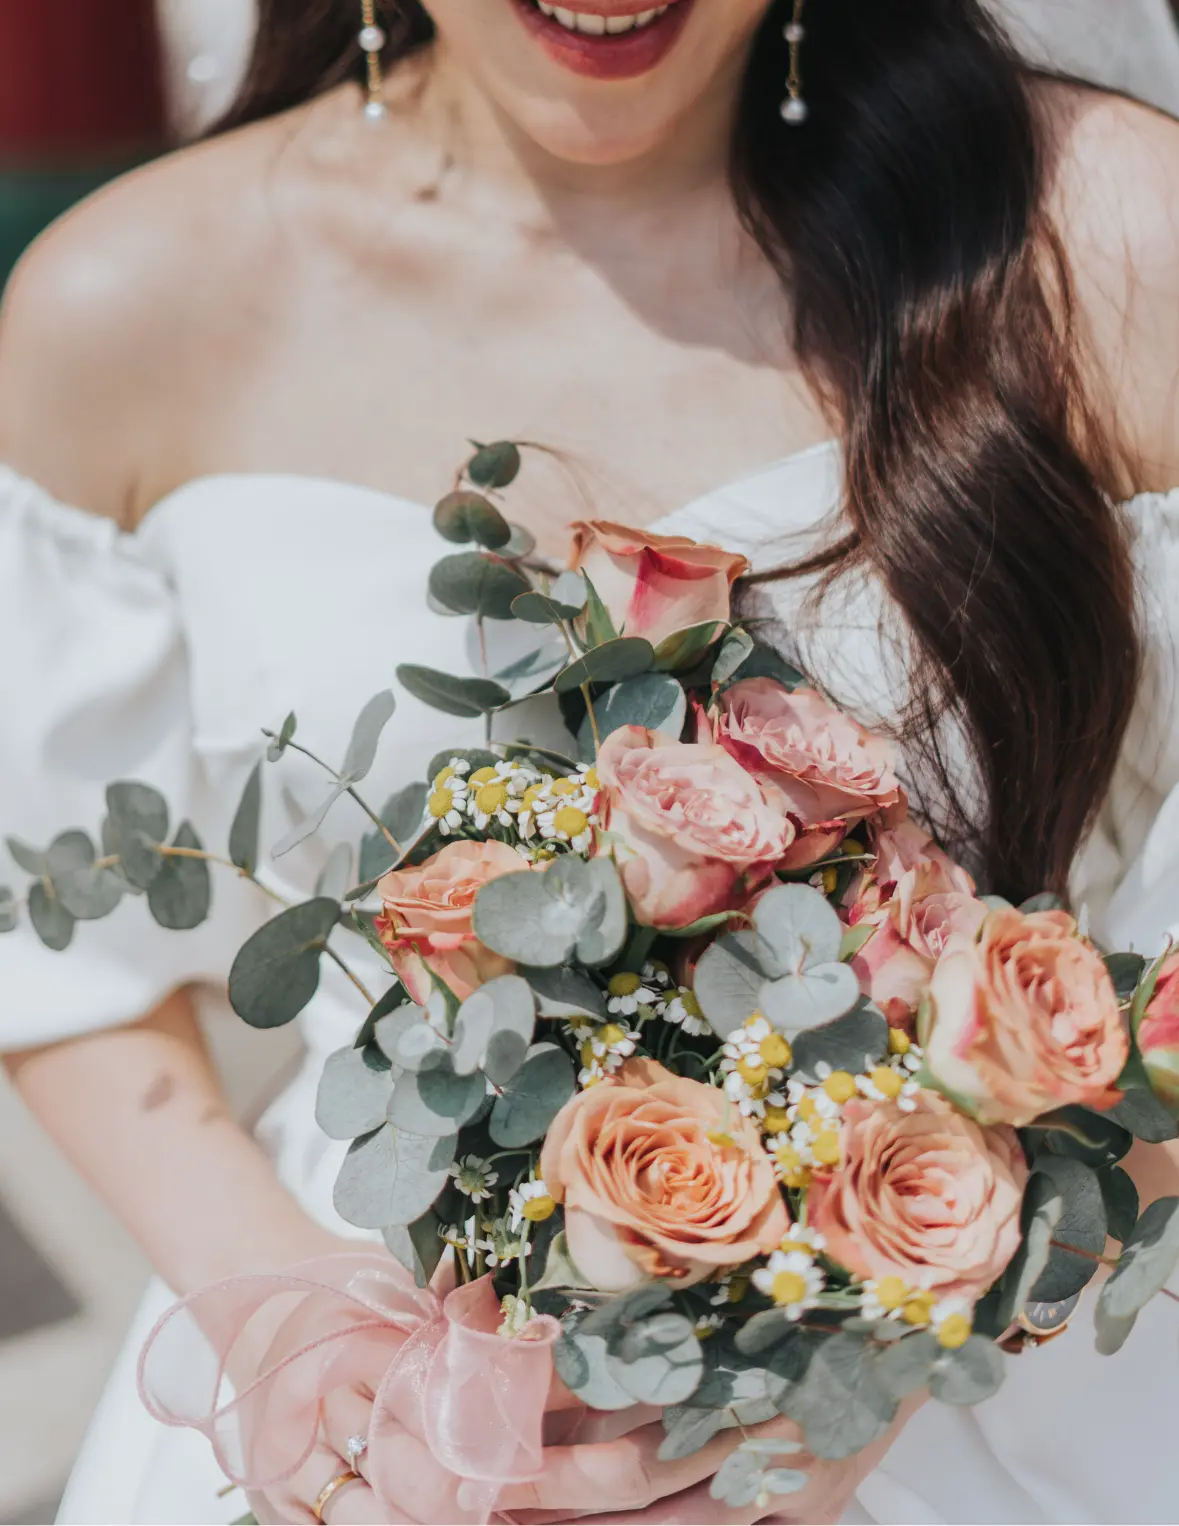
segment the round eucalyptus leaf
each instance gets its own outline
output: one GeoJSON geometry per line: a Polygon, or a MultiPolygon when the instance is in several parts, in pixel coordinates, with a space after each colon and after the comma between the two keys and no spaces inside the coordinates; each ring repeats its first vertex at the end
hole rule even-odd
{"type": "Polygon", "coordinates": [[[161,851],[162,845],[150,835],[140,829],[129,829],[120,834],[116,847],[104,840],[105,851],[118,853],[123,874],[130,885],[141,893],[147,891],[164,866],[165,860],[161,851]]]}
{"type": "Polygon", "coordinates": [[[400,665],[397,670],[398,680],[409,693],[424,703],[447,714],[463,718],[472,718],[488,714],[500,708],[511,700],[511,692],[495,681],[475,678],[460,678],[418,665],[400,665]]]}
{"type": "Polygon", "coordinates": [[[627,900],[616,865],[610,858],[598,858],[585,863],[571,855],[552,867],[568,866],[571,875],[584,871],[584,880],[592,890],[593,898],[578,936],[575,952],[578,962],[593,969],[608,964],[620,954],[625,944],[629,927],[627,900]],[[573,864],[580,865],[580,870],[572,871],[573,864]]]}
{"type": "Polygon", "coordinates": [[[333,784],[317,805],[287,834],[273,848],[273,857],[277,859],[285,856],[319,830],[333,806],[346,793],[348,786],[344,781],[333,784]]]}
{"type": "Polygon", "coordinates": [[[42,877],[46,872],[46,854],[31,847],[16,837],[9,836],[5,840],[9,853],[18,866],[31,875],[42,877]]]}
{"type": "Polygon", "coordinates": [[[477,447],[476,453],[467,464],[466,474],[470,481],[480,488],[496,490],[508,487],[517,477],[521,468],[521,454],[518,445],[507,441],[501,441],[477,447]]]}
{"type": "Polygon", "coordinates": [[[649,671],[654,661],[654,650],[650,643],[640,638],[618,638],[592,648],[557,675],[554,685],[557,694],[570,693],[587,684],[604,683],[618,683],[649,671]]]}
{"type": "Polygon", "coordinates": [[[717,643],[728,629],[726,621],[714,621],[700,624],[680,630],[663,639],[655,649],[655,665],[658,671],[670,673],[687,671],[694,668],[702,661],[709,649],[717,643]]]}
{"type": "Polygon", "coordinates": [[[533,590],[519,596],[513,603],[513,613],[517,619],[539,625],[558,625],[576,619],[585,608],[588,594],[584,581],[578,573],[567,572],[558,577],[548,591],[533,590]]]}
{"type": "Polygon", "coordinates": [[[724,1428],[726,1417],[723,1409],[703,1408],[682,1406],[667,1408],[663,1418],[665,1437],[659,1448],[658,1460],[665,1463],[679,1461],[696,1454],[724,1428]]]}
{"type": "Polygon", "coordinates": [[[1107,956],[1104,961],[1119,1001],[1128,1001],[1133,997],[1148,963],[1141,954],[1131,953],[1115,953],[1107,956]]]}
{"type": "Polygon", "coordinates": [[[1038,1140],[1051,1153],[1076,1159],[1096,1169],[1114,1165],[1129,1153],[1133,1142],[1132,1134],[1110,1117],[1079,1106],[1070,1106],[1042,1116],[1036,1120],[1038,1140]]]}
{"type": "Polygon", "coordinates": [[[994,1396],[1002,1385],[1005,1374],[1005,1356],[997,1345],[983,1337],[974,1335],[958,1350],[941,1352],[930,1375],[929,1388],[933,1397],[941,1402],[958,1406],[974,1406],[994,1396]]]}
{"type": "Polygon", "coordinates": [[[531,1144],[542,1138],[554,1119],[576,1091],[576,1075],[570,1058],[563,1050],[552,1045],[542,1044],[534,1047],[519,1070],[505,1086],[493,1105],[489,1126],[492,1139],[500,1148],[516,1148],[531,1144]]]}
{"type": "Polygon", "coordinates": [[[899,1400],[920,1392],[927,1387],[941,1351],[935,1337],[927,1331],[921,1331],[897,1340],[878,1352],[874,1359],[876,1373],[889,1393],[899,1400]]]}
{"type": "Polygon", "coordinates": [[[765,1483],[766,1476],[759,1458],[739,1447],[725,1458],[710,1484],[710,1498],[721,1501],[734,1510],[741,1510],[753,1504],[763,1492],[769,1492],[765,1483]]]}
{"type": "Polygon", "coordinates": [[[1127,1172],[1121,1166],[1113,1166],[1099,1172],[1099,1180],[1106,1211],[1110,1236],[1124,1245],[1132,1233],[1138,1220],[1140,1203],[1137,1187],[1127,1172]]]}
{"type": "Polygon", "coordinates": [[[286,910],[258,930],[239,951],[229,975],[229,997],[235,1012],[252,1026],[265,1029],[282,1026],[295,1018],[315,995],[320,981],[320,960],[339,915],[339,903],[328,898],[318,898],[286,910]]]}
{"type": "Polygon", "coordinates": [[[741,682],[755,678],[770,678],[790,692],[805,685],[807,681],[805,675],[785,660],[774,649],[754,640],[753,649],[741,664],[735,681],[741,682]]]}
{"type": "Polygon", "coordinates": [[[581,963],[595,966],[616,958],[625,940],[627,929],[626,901],[614,863],[601,858],[588,863],[572,854],[556,860],[546,871],[504,875],[482,887],[475,902],[474,930],[481,943],[516,963],[539,967],[563,966],[575,953],[581,963]]]}
{"type": "Polygon", "coordinates": [[[67,911],[58,898],[42,880],[31,885],[28,901],[30,921],[41,942],[48,948],[57,952],[63,951],[71,944],[77,920],[67,911]]]}
{"type": "Polygon", "coordinates": [[[143,832],[156,843],[166,842],[169,831],[169,809],[164,796],[154,787],[135,781],[119,781],[107,787],[106,796],[108,818],[113,834],[113,852],[118,852],[118,840],[121,834],[132,830],[143,832]]]}
{"type": "Polygon", "coordinates": [[[811,966],[802,973],[764,982],[761,988],[758,1006],[771,1025],[780,1032],[792,1036],[829,1024],[852,1010],[860,1000],[861,993],[855,972],[845,963],[811,966]]]}
{"type": "MultiPolygon", "coordinates": [[[[429,788],[424,782],[418,780],[389,798],[379,813],[380,819],[399,847],[403,848],[414,841],[423,827],[429,788]]],[[[371,883],[393,868],[401,856],[381,831],[373,830],[362,839],[358,872],[360,884],[371,883]]]]}
{"type": "Polygon", "coordinates": [[[496,557],[480,552],[464,552],[445,557],[432,568],[429,577],[429,592],[441,605],[455,614],[488,619],[507,620],[513,618],[513,602],[531,591],[528,582],[515,567],[496,557]]]}
{"type": "Polygon", "coordinates": [[[1054,1178],[1043,1172],[1033,1172],[1025,1192],[1022,1207],[1022,1240],[1016,1255],[1004,1275],[997,1319],[1002,1330],[1011,1325],[1032,1298],[1032,1291],[1048,1264],[1052,1241],[1064,1210],[1064,1193],[1054,1178]]]}
{"type": "Polygon", "coordinates": [[[553,1365],[557,1375],[588,1407],[601,1411],[613,1411],[631,1408],[636,1404],[633,1396],[619,1384],[608,1369],[606,1346],[602,1338],[567,1332],[552,1348],[553,1365]]]}
{"type": "Polygon", "coordinates": [[[97,852],[94,843],[85,832],[71,831],[61,835],[52,842],[46,854],[47,871],[59,900],[66,911],[77,920],[100,920],[115,910],[123,895],[122,881],[109,870],[96,867],[97,852]]]}
{"type": "Polygon", "coordinates": [[[1136,1315],[1168,1282],[1179,1265],[1179,1197],[1160,1198],[1148,1206],[1125,1243],[1117,1266],[1101,1290],[1097,1306],[1104,1316],[1115,1321],[1125,1321],[1136,1315]]]}
{"type": "Polygon", "coordinates": [[[1104,1251],[1107,1234],[1105,1206],[1096,1172],[1080,1161],[1044,1155],[1037,1160],[1036,1171],[1050,1176],[1063,1196],[1063,1209],[1053,1235],[1048,1264],[1033,1288],[1030,1299],[1034,1302],[1056,1302],[1071,1298],[1090,1282],[1098,1269],[1096,1260],[1104,1251]],[[1061,1246],[1074,1246],[1082,1254],[1074,1254],[1061,1246]]]}
{"type": "Polygon", "coordinates": [[[1165,1143],[1179,1137],[1179,1121],[1152,1092],[1142,1088],[1133,1088],[1126,1091],[1125,1096],[1107,1115],[1128,1130],[1138,1139],[1151,1144],[1165,1143]]]}
{"type": "Polygon", "coordinates": [[[882,1060],[887,1052],[889,1032],[887,1020],[875,1006],[861,997],[853,1009],[833,1022],[798,1033],[793,1042],[793,1073],[815,1084],[819,1079],[819,1066],[827,1065],[832,1070],[846,1070],[858,1075],[882,1060]]]}
{"type": "MultiPolygon", "coordinates": [[[[647,673],[617,684],[593,701],[593,711],[600,741],[604,741],[623,726],[636,725],[677,738],[681,735],[687,715],[687,697],[680,683],[667,673],[647,673]]],[[[579,735],[579,746],[585,756],[592,757],[594,745],[593,732],[588,715],[579,735]]]]}
{"type": "Polygon", "coordinates": [[[350,1045],[331,1054],[325,1063],[318,1087],[315,1115],[318,1126],[332,1140],[349,1141],[376,1130],[384,1124],[393,1082],[390,1070],[373,1066],[363,1051],[350,1045]]]}
{"type": "Polygon", "coordinates": [[[387,1112],[388,1120],[398,1128],[427,1137],[443,1137],[456,1133],[478,1113],[486,1095],[486,1084],[481,1074],[457,1076],[447,1061],[416,1072],[407,1070],[396,1079],[387,1112]]]}
{"type": "Polygon", "coordinates": [[[387,1123],[373,1133],[354,1141],[340,1169],[333,1195],[334,1206],[345,1221],[359,1228],[374,1230],[413,1224],[431,1209],[446,1184],[457,1146],[457,1134],[442,1138],[416,1136],[387,1123]]]}
{"type": "Polygon", "coordinates": [[[508,542],[501,550],[501,555],[507,559],[518,561],[531,557],[536,550],[537,542],[532,533],[522,526],[514,523],[510,523],[511,536],[508,542]]]}
{"type": "Polygon", "coordinates": [[[259,862],[262,797],[262,765],[259,761],[249,775],[231,826],[228,845],[230,859],[239,868],[251,875],[256,871],[259,862]]]}
{"type": "Polygon", "coordinates": [[[435,508],[433,520],[435,530],[445,539],[457,544],[477,543],[490,550],[498,551],[508,546],[512,535],[511,527],[493,503],[481,494],[465,490],[459,490],[444,497],[435,508]]]}
{"type": "Polygon", "coordinates": [[[577,970],[565,967],[542,969],[522,966],[518,972],[526,980],[537,997],[540,1015],[549,1018],[565,1018],[587,1016],[606,1021],[607,1013],[605,994],[589,977],[577,970]]]}
{"type": "Polygon", "coordinates": [[[735,1337],[735,1344],[738,1351],[747,1356],[756,1356],[780,1344],[794,1335],[794,1327],[781,1309],[775,1308],[754,1315],[741,1326],[735,1337]]]}
{"type": "Polygon", "coordinates": [[[837,913],[820,892],[803,883],[775,886],[761,898],[754,913],[754,926],[764,948],[759,949],[761,964],[767,976],[774,977],[799,974],[811,968],[833,964],[839,960],[844,930],[837,913]]]}
{"type": "Polygon", "coordinates": [[[492,675],[495,681],[507,687],[515,699],[521,699],[545,690],[553,678],[568,662],[568,653],[562,640],[557,639],[546,642],[492,675]]]}
{"type": "Polygon", "coordinates": [[[278,734],[263,730],[263,735],[271,739],[271,744],[267,751],[267,760],[272,763],[277,762],[284,754],[297,729],[297,719],[295,713],[291,712],[286,717],[278,734]]]}
{"type": "Polygon", "coordinates": [[[703,1371],[703,1351],[691,1321],[681,1314],[663,1313],[627,1331],[616,1353],[607,1353],[607,1367],[621,1387],[631,1393],[637,1402],[662,1407],[687,1402],[699,1386],[703,1371]]]}
{"type": "Polygon", "coordinates": [[[374,1033],[375,1042],[392,1064],[405,1071],[420,1073],[450,1063],[450,1051],[447,1042],[431,1024],[422,1008],[409,1004],[400,1007],[377,1023],[374,1033]]]}
{"type": "Polygon", "coordinates": [[[456,1020],[452,1061],[458,1075],[469,1075],[481,1069],[495,1086],[503,1086],[517,1073],[531,1045],[536,1023],[536,1002],[528,983],[518,975],[507,975],[493,980],[476,990],[463,1004],[456,1020]]]}
{"type": "Polygon", "coordinates": [[[885,1435],[894,1418],[899,1404],[877,1373],[874,1349],[860,1336],[842,1332],[819,1340],[803,1380],[786,1391],[780,1406],[786,1415],[803,1428],[808,1448],[819,1459],[840,1460],[854,1455],[885,1435]]]}
{"type": "Polygon", "coordinates": [[[148,907],[155,921],[164,928],[180,931],[195,929],[207,920],[211,908],[212,890],[210,867],[206,859],[189,857],[187,853],[198,853],[203,851],[201,842],[191,824],[186,821],[180,825],[171,846],[182,851],[184,856],[165,856],[164,865],[147,890],[148,907]]]}
{"type": "Polygon", "coordinates": [[[722,644],[713,667],[711,678],[712,684],[719,687],[724,685],[739,673],[743,665],[753,652],[755,642],[745,629],[738,628],[730,631],[722,644]]]}
{"type": "Polygon", "coordinates": [[[10,933],[16,930],[19,924],[19,906],[14,892],[10,886],[0,886],[0,935],[10,933]]]}
{"type": "Polygon", "coordinates": [[[741,1027],[759,1007],[764,978],[756,955],[756,940],[750,932],[724,935],[706,949],[695,968],[694,991],[702,1011],[717,1035],[723,1039],[741,1027]]]}

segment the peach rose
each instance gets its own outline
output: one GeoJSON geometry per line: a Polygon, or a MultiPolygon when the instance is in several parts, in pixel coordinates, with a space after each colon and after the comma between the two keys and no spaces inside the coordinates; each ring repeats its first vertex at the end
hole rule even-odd
{"type": "Polygon", "coordinates": [[[976,1299],[996,1282],[1019,1248],[1021,1203],[1029,1172],[1015,1131],[1006,1127],[986,1129],[959,1113],[944,1097],[921,1091],[911,1112],[891,1102],[879,1104],[856,1098],[845,1106],[841,1134],[843,1165],[836,1171],[817,1174],[808,1194],[808,1221],[826,1237],[828,1254],[862,1280],[898,1276],[908,1288],[976,1299]]]}
{"type": "Polygon", "coordinates": [[[597,764],[605,804],[604,811],[613,849],[634,914],[640,922],[653,927],[678,928],[734,904],[749,874],[768,869],[783,858],[795,835],[779,797],[762,786],[723,748],[709,744],[685,743],[635,725],[617,729],[604,743],[597,764]]]}
{"type": "Polygon", "coordinates": [[[657,535],[606,521],[574,523],[571,568],[588,576],[607,609],[619,634],[647,639],[653,646],[680,630],[710,622],[728,622],[731,614],[731,586],[750,566],[744,557],[682,537],[657,535]]]}
{"type": "Polygon", "coordinates": [[[711,720],[713,738],[748,769],[777,788],[801,831],[785,867],[799,868],[827,856],[842,840],[849,826],[866,818],[904,814],[905,798],[894,771],[892,750],[884,740],[873,736],[847,715],[829,705],[815,690],[803,688],[790,692],[769,677],[739,681],[719,696],[711,720]]]}
{"type": "Polygon", "coordinates": [[[891,885],[872,876],[865,881],[847,919],[852,927],[872,924],[875,930],[851,962],[864,992],[883,1011],[893,1026],[908,1026],[928,990],[933,970],[952,937],[973,938],[987,915],[987,906],[974,896],[971,879],[930,843],[931,854],[917,857],[891,885]]]}
{"type": "Polygon", "coordinates": [[[1025,914],[1011,907],[989,912],[975,938],[951,938],[932,975],[928,1002],[918,1017],[927,1068],[946,1092],[983,1123],[1007,1122],[1021,1128],[1051,1110],[1072,1104],[1104,1109],[1120,1100],[1114,1085],[1129,1056],[1129,1041],[1112,982],[1100,954],[1079,935],[1073,918],[1059,910],[1025,914]]]}
{"type": "Polygon", "coordinates": [[[602,1292],[623,1292],[650,1279],[668,1279],[687,1287],[777,1248],[790,1223],[772,1162],[752,1121],[733,1113],[720,1089],[673,1075],[651,1059],[627,1060],[614,1076],[572,1098],[552,1124],[542,1149],[541,1172],[552,1197],[565,1205],[565,1227],[570,1253],[579,1270],[602,1292]],[[725,1132],[733,1143],[721,1145],[708,1136],[725,1132]]]}
{"type": "Polygon", "coordinates": [[[514,969],[512,963],[489,950],[474,937],[472,918],[477,893],[491,880],[525,867],[515,850],[500,842],[451,842],[419,867],[392,871],[381,880],[377,890],[383,902],[383,915],[376,918],[376,931],[412,1001],[424,1006],[432,990],[431,971],[444,982],[461,1001],[479,986],[514,969]]]}
{"type": "Polygon", "coordinates": [[[1163,1103],[1174,1112],[1179,1113],[1179,952],[1169,956],[1160,969],[1152,996],[1138,1031],[1138,1043],[1152,1088],[1163,1103]]]}

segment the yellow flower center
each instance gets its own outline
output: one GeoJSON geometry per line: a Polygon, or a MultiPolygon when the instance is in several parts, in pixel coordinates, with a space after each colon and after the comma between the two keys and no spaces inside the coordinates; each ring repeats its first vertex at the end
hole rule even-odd
{"type": "Polygon", "coordinates": [[[470,774],[469,782],[471,786],[476,787],[491,783],[498,779],[498,770],[494,767],[484,767],[470,774]]]}
{"type": "Polygon", "coordinates": [[[530,1222],[537,1223],[542,1222],[552,1217],[556,1210],[556,1202],[549,1194],[526,1199],[521,1211],[524,1218],[530,1222]]]}
{"type": "Polygon", "coordinates": [[[569,796],[578,793],[581,787],[577,781],[571,778],[564,777],[553,780],[551,786],[551,793],[557,796],[569,796]]]}
{"type": "Polygon", "coordinates": [[[707,1131],[706,1137],[711,1144],[720,1149],[726,1149],[734,1147],[736,1142],[731,1134],[721,1128],[707,1131]]]}
{"type": "Polygon", "coordinates": [[[596,790],[600,790],[600,777],[596,767],[591,767],[586,771],[585,778],[585,784],[591,789],[596,790]]]}
{"type": "Polygon", "coordinates": [[[756,1027],[765,1022],[763,1014],[759,1011],[754,1011],[745,1021],[744,1026],[745,1030],[751,1032],[756,1027]]]}
{"type": "Polygon", "coordinates": [[[768,1068],[764,1063],[751,1057],[747,1057],[739,1061],[736,1068],[738,1072],[749,1087],[755,1090],[763,1085],[767,1081],[768,1068]]]}
{"type": "Polygon", "coordinates": [[[625,1031],[618,1023],[608,1023],[599,1030],[598,1038],[608,1046],[612,1047],[623,1042],[627,1036],[625,1031]]]}
{"type": "Polygon", "coordinates": [[[839,1163],[841,1156],[840,1137],[834,1130],[824,1130],[817,1135],[813,1141],[812,1148],[815,1158],[820,1164],[827,1166],[835,1166],[839,1163]]]}
{"type": "Polygon", "coordinates": [[[728,1292],[728,1300],[731,1305],[736,1305],[744,1299],[749,1287],[749,1277],[734,1275],[731,1281],[728,1292]]]}
{"type": "Polygon", "coordinates": [[[623,997],[635,994],[641,986],[641,977],[633,972],[622,972],[612,977],[608,985],[609,995],[617,997],[623,997]]]}
{"type": "Polygon", "coordinates": [[[875,1292],[876,1300],[886,1312],[892,1312],[898,1309],[906,1302],[907,1290],[901,1278],[894,1276],[889,1276],[879,1280],[875,1292]]]}
{"type": "Polygon", "coordinates": [[[771,1295],[775,1303],[781,1306],[789,1306],[803,1301],[807,1293],[807,1284],[805,1279],[800,1273],[787,1271],[778,1273],[774,1278],[771,1295]]]}
{"type": "Polygon", "coordinates": [[[597,1062],[593,1040],[587,1039],[581,1044],[579,1052],[583,1069],[592,1070],[597,1062]]]}
{"type": "Polygon", "coordinates": [[[834,894],[838,884],[838,872],[835,866],[829,866],[820,871],[819,876],[821,886],[824,893],[829,896],[834,894]]]}
{"type": "Polygon", "coordinates": [[[923,1327],[930,1323],[935,1300],[933,1293],[919,1292],[910,1296],[903,1306],[902,1317],[904,1322],[912,1326],[923,1327]]]}
{"type": "Polygon", "coordinates": [[[500,781],[483,784],[477,791],[475,798],[478,809],[484,814],[491,815],[502,809],[508,799],[508,788],[506,784],[500,781]]]}
{"type": "Polygon", "coordinates": [[[908,1034],[898,1028],[890,1028],[888,1041],[889,1053],[900,1056],[908,1054],[912,1047],[912,1042],[908,1034]]]}
{"type": "Polygon", "coordinates": [[[791,1047],[787,1040],[778,1034],[772,1034],[761,1042],[759,1048],[760,1056],[768,1067],[778,1069],[783,1068],[790,1064],[792,1057],[791,1047]]]}
{"type": "Polygon", "coordinates": [[[589,828],[588,818],[584,812],[577,807],[567,806],[556,811],[554,819],[554,827],[557,832],[571,839],[577,838],[589,828]]]}
{"type": "Polygon", "coordinates": [[[972,1333],[971,1321],[965,1314],[957,1313],[948,1316],[942,1321],[937,1331],[938,1342],[945,1349],[956,1350],[965,1345],[972,1333]]]}
{"type": "Polygon", "coordinates": [[[448,788],[443,787],[436,790],[429,799],[429,813],[436,820],[440,820],[446,817],[454,807],[454,797],[452,791],[448,788]]]}
{"type": "Polygon", "coordinates": [[[766,1133],[775,1134],[786,1132],[790,1126],[790,1120],[786,1109],[775,1106],[768,1106],[765,1111],[761,1126],[766,1133]]]}
{"type": "Polygon", "coordinates": [[[814,1247],[804,1241],[791,1239],[787,1237],[781,1241],[779,1248],[782,1252],[788,1254],[794,1252],[798,1252],[810,1257],[815,1256],[814,1247]]]}
{"type": "Polygon", "coordinates": [[[680,1000],[687,1016],[697,1019],[703,1018],[702,1009],[693,991],[687,990],[680,992],[680,1000]]]}
{"type": "Polygon", "coordinates": [[[803,1189],[809,1185],[811,1177],[810,1169],[804,1165],[796,1148],[790,1144],[779,1148],[774,1154],[781,1181],[786,1187],[798,1190],[803,1189]]]}
{"type": "Polygon", "coordinates": [[[904,1083],[901,1077],[893,1070],[884,1066],[875,1068],[871,1073],[870,1079],[879,1092],[889,1099],[894,1099],[901,1094],[904,1083]]]}
{"type": "Polygon", "coordinates": [[[451,779],[455,777],[455,771],[453,767],[449,766],[440,771],[433,781],[435,789],[442,789],[451,779]]]}
{"type": "Polygon", "coordinates": [[[813,1123],[818,1115],[818,1106],[814,1098],[809,1095],[804,1095],[797,1104],[798,1116],[808,1123],[813,1123]]]}
{"type": "Polygon", "coordinates": [[[823,1088],[829,1098],[838,1104],[843,1104],[851,1100],[856,1094],[856,1085],[854,1077],[846,1071],[835,1071],[823,1081],[823,1088]]]}
{"type": "Polygon", "coordinates": [[[545,794],[545,787],[540,784],[534,784],[527,789],[522,798],[522,806],[528,810],[535,810],[545,794]]]}

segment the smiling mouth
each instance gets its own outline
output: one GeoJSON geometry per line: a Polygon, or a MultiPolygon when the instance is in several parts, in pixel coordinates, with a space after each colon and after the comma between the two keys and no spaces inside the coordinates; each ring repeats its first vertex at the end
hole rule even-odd
{"type": "Polygon", "coordinates": [[[551,4],[548,0],[511,0],[525,26],[555,62],[577,74],[601,80],[632,79],[650,72],[666,56],[682,31],[695,0],[671,0],[666,4],[648,8],[626,0],[581,0],[577,7],[551,4]]]}

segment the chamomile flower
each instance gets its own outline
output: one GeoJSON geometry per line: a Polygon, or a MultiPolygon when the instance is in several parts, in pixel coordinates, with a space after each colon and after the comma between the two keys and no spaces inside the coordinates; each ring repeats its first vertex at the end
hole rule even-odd
{"type": "Polygon", "coordinates": [[[812,1178],[812,1164],[803,1146],[795,1141],[791,1133],[782,1132],[766,1142],[767,1149],[773,1158],[782,1185],[789,1189],[802,1190],[809,1186],[812,1178]]]}
{"type": "Polygon", "coordinates": [[[696,1037],[710,1036],[713,1030],[704,1015],[694,992],[688,988],[680,987],[656,1005],[656,1014],[670,1024],[681,1027],[686,1034],[696,1037]]]}
{"type": "Polygon", "coordinates": [[[552,1216],[557,1206],[543,1179],[537,1178],[512,1189],[509,1195],[509,1213],[511,1228],[515,1231],[521,1230],[525,1224],[543,1222],[552,1216]]]}
{"type": "Polygon", "coordinates": [[[899,1320],[904,1306],[911,1294],[901,1277],[887,1276],[882,1278],[869,1280],[862,1285],[861,1296],[861,1312],[865,1318],[873,1320],[899,1320]]]}
{"type": "Polygon", "coordinates": [[[518,766],[513,762],[501,762],[480,769],[471,774],[468,781],[469,796],[467,810],[477,830],[484,831],[493,821],[502,826],[511,827],[514,823],[514,812],[519,810],[519,800],[511,788],[518,766]]]}
{"type": "Polygon", "coordinates": [[[771,1255],[766,1266],[755,1271],[752,1278],[754,1286],[773,1301],[792,1322],[800,1319],[806,1310],[815,1306],[825,1284],[824,1274],[809,1254],[801,1250],[779,1251],[771,1255]]]}
{"type": "Polygon", "coordinates": [[[776,1089],[784,1079],[785,1068],[792,1062],[790,1043],[774,1031],[762,1014],[754,1014],[724,1044],[721,1067],[726,1095],[737,1105],[744,1116],[763,1117],[767,1103],[775,1106],[786,1100],[776,1089]]]}
{"type": "Polygon", "coordinates": [[[497,1219],[485,1227],[489,1238],[481,1245],[485,1252],[488,1267],[493,1269],[517,1261],[525,1248],[523,1237],[510,1227],[506,1219],[497,1219]]]}
{"type": "Polygon", "coordinates": [[[456,1225],[444,1226],[440,1231],[440,1238],[447,1244],[465,1253],[472,1253],[481,1247],[478,1238],[476,1218],[470,1217],[463,1226],[456,1225]]]}
{"type": "Polygon", "coordinates": [[[856,1084],[860,1093],[871,1101],[894,1101],[900,1110],[910,1112],[916,1110],[919,1087],[906,1070],[896,1066],[880,1065],[875,1067],[867,1074],[856,1077],[856,1084]]]}
{"type": "Polygon", "coordinates": [[[627,1017],[634,1017],[643,1006],[652,1007],[658,998],[658,991],[644,984],[641,976],[627,971],[615,975],[609,980],[607,1010],[612,1014],[627,1017]]]}
{"type": "Polygon", "coordinates": [[[825,1236],[812,1227],[796,1224],[791,1226],[778,1248],[785,1253],[800,1252],[814,1258],[826,1249],[827,1242],[825,1236]]]}
{"type": "Polygon", "coordinates": [[[440,771],[433,781],[433,789],[427,804],[428,813],[434,820],[443,836],[449,836],[461,829],[468,806],[469,792],[465,775],[469,770],[469,762],[459,757],[453,757],[446,768],[440,771]]]}
{"type": "Polygon", "coordinates": [[[527,1299],[509,1294],[502,1299],[501,1306],[502,1321],[497,1330],[498,1335],[505,1338],[513,1338],[521,1334],[530,1322],[537,1317],[527,1299]]]}
{"type": "Polygon", "coordinates": [[[601,1081],[618,1070],[624,1062],[634,1054],[641,1036],[639,1032],[615,1022],[598,1025],[579,1024],[572,1027],[570,1031],[578,1043],[582,1068],[579,1074],[579,1084],[584,1088],[601,1081]]]}
{"type": "Polygon", "coordinates": [[[953,1296],[941,1300],[933,1310],[931,1318],[932,1328],[939,1345],[948,1350],[959,1349],[967,1343],[973,1332],[973,1307],[967,1299],[953,1296]]]}
{"type": "Polygon", "coordinates": [[[743,1300],[750,1286],[750,1277],[744,1273],[732,1272],[724,1275],[717,1280],[716,1289],[710,1299],[710,1305],[718,1308],[734,1306],[743,1300]]]}
{"type": "Polygon", "coordinates": [[[719,1314],[708,1314],[700,1316],[696,1321],[694,1328],[698,1339],[706,1339],[717,1330],[722,1328],[725,1322],[723,1316],[719,1314]]]}
{"type": "Polygon", "coordinates": [[[458,1190],[470,1198],[474,1202],[481,1202],[490,1197],[492,1188],[498,1181],[498,1173],[490,1168],[490,1163],[472,1154],[452,1164],[448,1173],[454,1180],[458,1190]]]}

